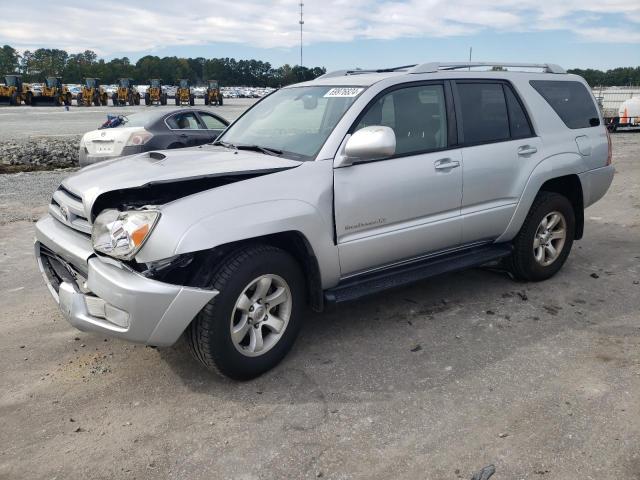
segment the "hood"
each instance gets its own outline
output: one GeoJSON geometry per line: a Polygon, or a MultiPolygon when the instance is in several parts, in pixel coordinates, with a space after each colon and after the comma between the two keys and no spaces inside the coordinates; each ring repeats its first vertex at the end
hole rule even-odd
{"type": "Polygon", "coordinates": [[[292,168],[299,166],[301,162],[250,151],[237,151],[218,146],[207,145],[200,147],[152,152],[106,161],[89,166],[66,178],[62,183],[66,189],[82,198],[86,214],[89,219],[93,204],[98,197],[107,192],[123,190],[140,187],[231,175],[241,175],[262,174],[292,168]]]}

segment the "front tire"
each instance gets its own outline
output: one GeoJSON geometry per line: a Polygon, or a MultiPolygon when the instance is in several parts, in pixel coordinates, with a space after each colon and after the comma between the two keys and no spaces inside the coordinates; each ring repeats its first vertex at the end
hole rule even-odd
{"type": "Polygon", "coordinates": [[[537,196],[530,210],[520,231],[513,242],[514,251],[507,261],[508,266],[516,279],[524,281],[541,281],[552,277],[561,269],[570,252],[575,235],[575,214],[572,204],[565,196],[552,192],[541,191],[537,196]]]}
{"type": "Polygon", "coordinates": [[[208,303],[192,322],[185,333],[188,345],[194,357],[206,367],[234,379],[245,380],[256,377],[276,366],[290,350],[301,326],[305,296],[304,277],[298,264],[292,256],[277,247],[258,245],[237,251],[228,256],[213,275],[212,287],[221,293],[208,303]]]}

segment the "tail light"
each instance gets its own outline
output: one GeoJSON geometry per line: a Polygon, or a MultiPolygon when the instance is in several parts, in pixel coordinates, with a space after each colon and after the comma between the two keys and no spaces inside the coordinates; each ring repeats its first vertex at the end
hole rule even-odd
{"type": "Polygon", "coordinates": [[[606,165],[608,166],[612,164],[612,148],[611,135],[608,129],[606,129],[606,132],[608,144],[608,153],[606,165]]]}
{"type": "Polygon", "coordinates": [[[125,146],[140,146],[146,144],[153,136],[149,131],[144,130],[142,131],[137,131],[131,134],[125,146]]]}

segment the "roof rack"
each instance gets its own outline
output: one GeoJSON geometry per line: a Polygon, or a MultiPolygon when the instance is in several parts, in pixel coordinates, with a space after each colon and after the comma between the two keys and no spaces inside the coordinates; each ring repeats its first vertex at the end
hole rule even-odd
{"type": "Polygon", "coordinates": [[[317,78],[327,78],[344,76],[349,75],[355,75],[371,73],[386,73],[412,69],[412,68],[418,66],[415,64],[410,64],[412,65],[407,65],[395,67],[376,69],[360,69],[340,70],[329,72],[317,78]]]}
{"type": "Polygon", "coordinates": [[[529,68],[537,68],[542,69],[545,73],[562,74],[567,73],[560,65],[544,63],[545,64],[502,62],[455,62],[449,63],[431,62],[429,63],[425,63],[414,66],[409,72],[413,74],[430,73],[434,73],[443,70],[454,70],[463,68],[480,67],[506,67],[529,68]]]}

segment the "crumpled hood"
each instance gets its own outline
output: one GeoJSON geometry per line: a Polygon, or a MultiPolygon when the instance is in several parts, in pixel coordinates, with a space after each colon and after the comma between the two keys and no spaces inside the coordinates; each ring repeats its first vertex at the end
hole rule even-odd
{"type": "Polygon", "coordinates": [[[287,169],[299,166],[301,162],[251,151],[237,151],[218,146],[207,145],[200,147],[152,152],[106,161],[89,166],[68,177],[61,183],[66,189],[82,198],[87,217],[90,217],[91,208],[97,197],[106,192],[155,184],[209,177],[217,177],[229,174],[246,174],[287,169]]]}

